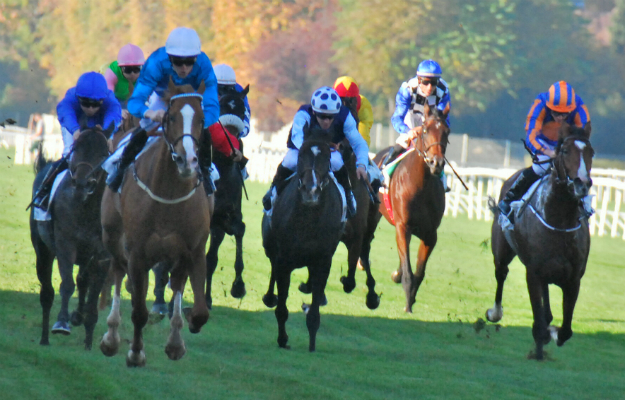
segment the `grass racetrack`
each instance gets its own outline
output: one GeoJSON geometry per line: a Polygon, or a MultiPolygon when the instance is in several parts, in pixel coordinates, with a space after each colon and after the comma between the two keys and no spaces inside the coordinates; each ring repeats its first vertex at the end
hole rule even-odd
{"type": "MultiPolygon", "coordinates": [[[[390,281],[390,274],[398,265],[394,228],[382,220],[372,246],[371,259],[378,293],[383,292],[380,308],[371,312],[365,305],[365,273],[357,271],[357,287],[350,295],[343,292],[339,279],[348,267],[345,246],[339,245],[326,291],[329,304],[321,309],[321,325],[317,337],[317,353],[308,353],[308,334],[300,304],[311,299],[297,290],[299,282],[306,279],[307,270],[298,270],[292,275],[287,329],[291,351],[278,349],[275,314],[260,301],[267,288],[270,266],[262,247],[260,233],[261,208],[260,201],[267,185],[246,182],[250,200],[244,202],[244,219],[247,225],[244,246],[246,297],[241,301],[231,298],[229,292],[234,275],[234,239],[225,239],[213,283],[213,308],[209,321],[196,336],[183,329],[188,354],[180,361],[170,361],[163,352],[169,331],[168,320],[147,326],[143,333],[148,366],[139,370],[126,368],[125,357],[132,334],[130,295],[123,289],[121,347],[118,355],[109,359],[99,352],[99,341],[106,329],[107,310],[100,313],[92,352],[84,351],[84,327],[75,327],[70,336],[51,336],[51,346],[40,347],[41,311],[33,251],[29,237],[27,207],[34,175],[30,166],[13,166],[13,152],[0,150],[0,305],[0,399],[9,399],[351,399],[510,399],[624,399],[625,395],[625,244],[621,239],[593,237],[587,271],[582,283],[573,323],[574,336],[562,347],[549,343],[545,362],[538,362],[525,358],[534,345],[531,333],[532,315],[525,282],[525,270],[518,260],[513,261],[504,292],[504,316],[499,327],[491,324],[480,330],[475,323],[493,303],[496,284],[490,246],[483,243],[489,237],[490,223],[459,218],[445,218],[439,230],[439,241],[430,259],[412,316],[404,313],[404,290],[390,281]]],[[[551,286],[554,325],[560,325],[562,317],[560,288],[551,286]]],[[[53,272],[56,295],[51,319],[54,323],[60,304],[58,271],[53,272]]],[[[414,265],[418,241],[413,238],[411,260],[414,265]]],[[[77,304],[75,296],[70,303],[70,313],[77,304]]],[[[189,284],[184,299],[191,300],[189,284]]]]}

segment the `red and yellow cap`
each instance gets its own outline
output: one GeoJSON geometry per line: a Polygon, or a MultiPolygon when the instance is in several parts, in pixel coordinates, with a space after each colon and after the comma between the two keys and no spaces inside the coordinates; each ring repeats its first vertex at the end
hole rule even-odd
{"type": "Polygon", "coordinates": [[[359,88],[356,82],[352,77],[348,76],[343,76],[336,79],[333,88],[338,93],[340,97],[357,97],[357,108],[360,108],[361,101],[360,99],[359,88]]]}

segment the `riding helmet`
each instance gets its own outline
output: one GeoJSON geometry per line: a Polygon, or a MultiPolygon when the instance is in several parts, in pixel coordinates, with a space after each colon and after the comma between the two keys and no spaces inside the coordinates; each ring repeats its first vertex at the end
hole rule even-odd
{"type": "Polygon", "coordinates": [[[201,42],[197,32],[193,29],[185,27],[176,27],[169,35],[165,44],[166,53],[171,56],[182,57],[193,57],[199,55],[201,52],[201,42]]]}
{"type": "Polygon", "coordinates": [[[433,60],[429,59],[421,62],[418,66],[416,73],[418,77],[429,77],[438,78],[442,76],[442,70],[439,64],[433,60]]]}
{"type": "Polygon", "coordinates": [[[86,98],[97,100],[102,100],[106,98],[108,94],[107,84],[105,78],[100,74],[96,72],[89,72],[82,74],[78,80],[75,91],[76,96],[86,98]]]}
{"type": "Polygon", "coordinates": [[[137,46],[129,43],[121,48],[117,56],[118,66],[139,66],[144,64],[145,60],[144,54],[142,50],[137,46]]]}
{"type": "Polygon", "coordinates": [[[548,92],[549,96],[548,100],[546,104],[548,108],[556,112],[564,113],[568,113],[574,110],[576,107],[575,93],[572,87],[566,81],[560,81],[555,83],[550,87],[548,92]]]}
{"type": "Polygon", "coordinates": [[[335,90],[327,86],[323,86],[315,91],[311,99],[311,104],[314,111],[319,113],[328,114],[335,114],[339,113],[342,103],[341,99],[335,90]]]}

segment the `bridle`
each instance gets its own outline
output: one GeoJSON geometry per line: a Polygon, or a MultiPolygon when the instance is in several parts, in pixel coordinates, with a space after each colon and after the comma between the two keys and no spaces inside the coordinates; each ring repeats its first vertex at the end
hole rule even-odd
{"type": "MultiPolygon", "coordinates": [[[[315,171],[315,164],[316,156],[313,152],[314,157],[313,158],[313,162],[311,167],[304,168],[301,170],[301,174],[304,175],[309,171],[312,171],[313,176],[317,177],[316,176],[315,171]]],[[[319,183],[317,187],[318,187],[319,191],[322,191],[327,185],[329,181],[329,173],[324,176],[324,178],[319,183]]],[[[300,176],[298,176],[298,189],[301,189],[304,185],[302,181],[300,176]]],[[[312,152],[311,148],[307,149],[311,151],[312,152]]]]}
{"type": "Polygon", "coordinates": [[[414,139],[415,143],[414,147],[417,154],[427,163],[432,161],[428,155],[428,151],[433,147],[439,145],[442,147],[446,146],[449,143],[448,138],[445,138],[445,144],[441,141],[436,142],[429,145],[424,149],[422,149],[425,145],[424,137],[429,134],[429,133],[425,124],[421,126],[421,133],[414,139]],[[419,148],[419,138],[421,143],[421,148],[419,148]]]}
{"type": "MultiPolygon", "coordinates": [[[[201,107],[203,107],[203,95],[198,93],[184,93],[175,95],[170,98],[169,103],[168,109],[165,114],[163,118],[163,138],[168,147],[173,161],[176,161],[179,157],[175,150],[175,146],[182,140],[186,137],[190,138],[196,146],[200,146],[198,140],[190,134],[184,134],[175,139],[173,142],[170,142],[167,136],[169,129],[169,110],[172,104],[175,99],[193,97],[200,98],[201,107]]],[[[203,120],[202,125],[203,127],[203,120]]]]}
{"type": "MultiPolygon", "coordinates": [[[[565,184],[570,189],[574,187],[574,180],[570,178],[568,171],[564,168],[564,164],[562,161],[563,156],[560,150],[559,150],[557,156],[552,160],[552,165],[556,173],[555,182],[558,184],[565,184]]],[[[584,142],[585,145],[592,149],[590,142],[587,138],[578,136],[567,136],[562,142],[559,146],[559,149],[567,142],[571,140],[584,142]]]]}
{"type": "MultiPolygon", "coordinates": [[[[102,158],[104,159],[96,165],[86,161],[81,161],[77,163],[70,162],[68,170],[73,182],[76,178],[75,174],[78,168],[85,166],[89,168],[89,171],[86,175],[84,179],[88,181],[92,179],[93,175],[98,171],[101,170],[101,165],[107,160],[108,156],[102,158]]],[[[106,143],[106,138],[103,133],[93,129],[91,130],[104,137],[106,143]]],[[[98,181],[96,180],[99,179],[99,175],[97,178],[93,178],[94,181],[98,181]]],[[[90,195],[94,190],[89,190],[90,195]]],[[[72,153],[74,152],[75,148],[72,148],[72,153]]]]}

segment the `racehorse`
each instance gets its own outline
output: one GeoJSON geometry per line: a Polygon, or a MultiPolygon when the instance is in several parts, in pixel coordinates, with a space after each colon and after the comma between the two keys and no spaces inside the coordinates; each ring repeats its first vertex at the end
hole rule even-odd
{"type": "Polygon", "coordinates": [[[194,297],[193,309],[184,311],[191,333],[198,333],[210,316],[205,299],[204,287],[206,268],[204,252],[209,233],[210,221],[209,201],[203,189],[202,181],[198,175],[198,144],[201,138],[203,121],[202,97],[205,87],[202,81],[196,93],[190,85],[176,86],[170,79],[168,96],[163,99],[169,105],[163,121],[163,136],[146,147],[143,153],[127,171],[120,195],[106,188],[102,204],[103,242],[113,256],[111,266],[115,274],[115,292],[110,314],[107,320],[108,329],[99,346],[106,357],[116,354],[119,348],[120,302],[121,281],[127,272],[132,288],[132,319],[134,326],[134,337],[126,361],[128,366],[145,366],[146,359],[143,347],[142,330],[148,319],[146,300],[149,270],[158,262],[166,262],[171,271],[171,287],[174,293],[174,307],[169,338],[165,350],[170,359],[178,360],[187,352],[181,334],[183,324],[182,295],[187,278],[190,278],[194,297]]]}
{"type": "MultiPolygon", "coordinates": [[[[41,284],[40,298],[43,314],[41,345],[49,345],[49,321],[50,311],[54,298],[54,290],[52,286],[52,268],[56,256],[62,281],[60,288],[62,301],[61,308],[51,332],[68,335],[72,332],[69,322],[74,326],[85,325],[85,349],[90,350],[92,345],[93,333],[98,318],[97,299],[106,276],[108,264],[105,260],[108,256],[102,244],[102,231],[100,219],[100,206],[104,190],[106,173],[98,167],[108,156],[107,136],[111,133],[98,127],[84,129],[74,144],[69,162],[68,173],[58,185],[54,199],[50,205],[51,221],[38,221],[34,219],[34,209],[30,215],[31,240],[36,253],[36,266],[38,278],[41,284]],[[75,263],[79,266],[77,281],[79,296],[78,308],[70,316],[68,311],[69,301],[75,289],[73,270],[75,263]]],[[[47,163],[40,151],[36,164],[37,175],[34,184],[34,190],[39,187],[52,165],[47,163]]]]}
{"type": "MultiPolygon", "coordinates": [[[[391,178],[388,189],[392,211],[392,215],[387,211],[380,193],[381,203],[377,214],[371,218],[368,235],[372,238],[377,224],[382,214],[396,229],[396,239],[400,262],[399,269],[391,276],[396,283],[401,282],[406,295],[405,311],[412,314],[412,307],[416,300],[416,294],[424,278],[427,261],[437,242],[437,229],[441,222],[445,207],[445,191],[439,177],[445,165],[445,152],[450,131],[445,121],[449,109],[442,112],[435,108],[430,108],[426,103],[424,111],[425,119],[422,126],[418,128],[418,135],[414,143],[415,150],[405,156],[396,168],[391,178]],[[410,263],[409,245],[413,234],[421,240],[418,252],[416,273],[413,274],[410,263]]],[[[389,149],[386,149],[376,155],[374,162],[380,166],[389,149]]]]}
{"type": "MultiPolygon", "coordinates": [[[[526,278],[534,319],[532,333],[536,345],[535,359],[543,360],[543,345],[554,339],[558,346],[562,346],[573,334],[571,327],[573,314],[580,287],[580,281],[585,272],[590,246],[589,222],[580,214],[580,200],[587,196],[592,183],[590,173],[594,151],[590,143],[591,126],[589,122],[584,129],[564,124],[560,128],[555,157],[552,161],[551,172],[542,179],[540,185],[522,211],[516,213],[513,230],[507,236],[503,231],[497,207],[491,199],[490,206],[495,215],[492,227],[492,247],[497,285],[494,307],[486,312],[487,320],[497,323],[503,316],[502,299],[504,283],[509,270],[508,266],[516,255],[526,267],[526,278]],[[553,321],[549,300],[548,284],[557,284],[563,291],[563,320],[561,328],[548,325],[553,321]]],[[[519,171],[505,182],[500,193],[501,199],[520,173],[519,171]]]]}
{"type": "MultiPolygon", "coordinates": [[[[347,144],[341,143],[340,146],[343,152],[343,158],[348,170],[353,192],[357,205],[357,214],[348,219],[341,240],[345,245],[348,251],[348,271],[347,276],[341,276],[341,282],[346,293],[351,293],[356,286],[355,275],[359,259],[361,260],[361,264],[367,275],[366,284],[368,288],[366,299],[366,306],[373,311],[380,305],[380,297],[375,291],[376,282],[371,272],[369,254],[374,232],[368,229],[370,211],[372,207],[367,187],[368,183],[359,181],[356,172],[356,160],[352,148],[347,144]]],[[[299,290],[304,293],[311,293],[310,284],[306,282],[300,284],[299,290]]]]}
{"type": "Polygon", "coordinates": [[[305,139],[299,151],[296,176],[290,179],[274,203],[271,217],[265,214],[262,221],[263,245],[267,256],[271,262],[271,277],[268,291],[263,297],[264,303],[269,307],[277,306],[275,313],[279,328],[278,341],[279,347],[289,349],[285,325],[288,318],[287,300],[291,274],[294,269],[307,266],[309,271],[309,280],[312,293],[312,302],[306,316],[306,323],[309,333],[309,351],[316,351],[316,334],[320,324],[319,307],[323,297],[332,262],[341,235],[344,211],[341,196],[336,182],[330,175],[330,152],[329,137],[320,138],[316,132],[311,132],[310,138],[305,139]],[[278,295],[273,294],[275,281],[278,287],[278,295]]]}

